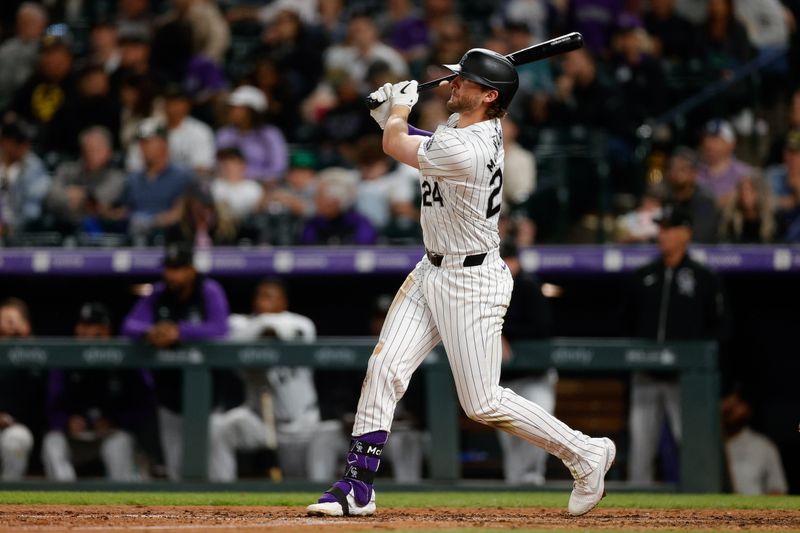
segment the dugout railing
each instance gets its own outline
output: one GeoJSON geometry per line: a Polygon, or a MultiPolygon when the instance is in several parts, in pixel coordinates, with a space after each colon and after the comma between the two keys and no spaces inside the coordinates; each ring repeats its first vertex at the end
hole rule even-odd
{"type": "MultiPolygon", "coordinates": [[[[12,367],[61,368],[181,368],[183,373],[184,436],[183,477],[185,481],[205,481],[207,476],[208,416],[211,406],[211,369],[283,366],[304,366],[333,370],[365,370],[375,340],[371,338],[325,338],[313,344],[283,343],[272,341],[245,344],[224,342],[196,344],[172,350],[161,350],[119,339],[98,342],[59,338],[0,341],[0,369],[12,367]]],[[[683,408],[681,455],[680,490],[686,492],[720,492],[722,488],[722,463],[719,420],[719,377],[717,367],[717,345],[712,342],[688,342],[663,345],[625,339],[561,339],[514,344],[515,358],[504,367],[517,370],[541,370],[552,368],[578,374],[642,371],[678,374],[683,408]]],[[[429,475],[431,481],[454,483],[460,479],[458,411],[459,407],[445,354],[440,345],[426,359],[421,368],[427,393],[428,424],[432,442],[429,475]]]]}

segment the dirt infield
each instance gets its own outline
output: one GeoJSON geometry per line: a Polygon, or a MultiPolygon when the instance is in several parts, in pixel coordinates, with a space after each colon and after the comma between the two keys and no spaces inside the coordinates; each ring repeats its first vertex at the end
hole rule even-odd
{"type": "Polygon", "coordinates": [[[37,531],[58,532],[131,530],[197,532],[242,530],[248,532],[349,531],[475,528],[517,529],[522,528],[551,529],[665,530],[746,530],[777,531],[800,530],[800,511],[742,510],[685,510],[600,508],[581,518],[570,518],[564,510],[541,508],[393,508],[381,508],[377,516],[362,518],[312,518],[305,515],[304,509],[296,507],[186,507],[120,506],[0,505],[0,531],[37,531]]]}

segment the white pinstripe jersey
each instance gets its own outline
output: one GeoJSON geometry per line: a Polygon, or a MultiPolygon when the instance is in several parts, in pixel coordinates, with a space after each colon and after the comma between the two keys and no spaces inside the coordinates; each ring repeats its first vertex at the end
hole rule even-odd
{"type": "Polygon", "coordinates": [[[499,247],[499,236],[497,227],[502,196],[504,152],[501,126],[499,118],[482,121],[465,128],[456,128],[459,116],[455,113],[449,117],[446,125],[440,125],[431,137],[421,144],[417,154],[420,167],[420,184],[422,191],[421,222],[425,247],[430,251],[442,254],[470,255],[487,251],[499,247]]]}

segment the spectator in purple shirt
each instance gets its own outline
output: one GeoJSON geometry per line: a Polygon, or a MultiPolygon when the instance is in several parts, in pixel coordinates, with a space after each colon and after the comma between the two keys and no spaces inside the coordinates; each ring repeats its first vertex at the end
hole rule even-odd
{"type": "MultiPolygon", "coordinates": [[[[164,260],[163,282],[155,284],[151,294],[142,298],[125,319],[122,329],[123,336],[141,340],[157,348],[169,349],[188,342],[222,338],[227,335],[228,302],[225,293],[218,283],[199,275],[193,265],[193,250],[189,245],[174,242],[166,248],[164,260]]],[[[159,405],[158,414],[161,442],[169,479],[179,479],[182,460],[183,421],[182,412],[182,375],[180,369],[166,369],[155,371],[156,393],[159,405]]],[[[235,406],[241,403],[241,397],[227,399],[229,394],[241,393],[241,385],[236,387],[229,372],[214,371],[214,406],[235,406]]],[[[212,445],[217,436],[212,427],[211,433],[212,445]]]]}
{"type": "Polygon", "coordinates": [[[357,195],[356,175],[346,169],[334,167],[321,171],[316,198],[316,215],[307,222],[302,237],[302,244],[330,245],[351,244],[362,245],[375,244],[377,237],[377,232],[367,218],[357,212],[354,207],[357,195]]]}
{"type": "Polygon", "coordinates": [[[752,175],[752,168],[735,158],[734,151],[736,139],[733,128],[730,123],[724,120],[714,119],[706,124],[701,145],[701,156],[702,160],[697,177],[697,182],[711,191],[717,202],[719,208],[724,209],[733,198],[737,184],[743,177],[752,175]]]}
{"type": "Polygon", "coordinates": [[[273,182],[278,179],[286,172],[288,164],[288,147],[284,136],[280,130],[274,126],[263,123],[263,115],[268,106],[267,98],[261,90],[253,86],[245,85],[233,90],[228,99],[228,125],[220,129],[217,134],[217,149],[237,147],[244,155],[247,165],[247,177],[266,182],[273,182]]]}

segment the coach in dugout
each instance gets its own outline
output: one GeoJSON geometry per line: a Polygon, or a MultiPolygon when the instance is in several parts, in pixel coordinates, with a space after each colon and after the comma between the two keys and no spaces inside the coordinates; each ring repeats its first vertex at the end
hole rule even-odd
{"type": "MultiPolygon", "coordinates": [[[[654,221],[659,225],[658,236],[659,256],[636,271],[633,277],[625,308],[627,334],[632,337],[650,339],[660,343],[687,340],[723,340],[727,329],[727,304],[720,278],[713,271],[691,258],[688,253],[688,246],[692,239],[692,215],[687,206],[667,202],[654,221]]],[[[634,371],[631,382],[630,415],[629,423],[630,439],[629,480],[638,483],[652,483],[655,479],[655,462],[662,434],[670,433],[678,444],[681,440],[681,411],[680,392],[677,377],[634,371]]],[[[662,473],[665,481],[677,481],[678,465],[664,456],[662,463],[662,473]]],[[[672,443],[672,438],[666,438],[663,442],[672,443]]]]}
{"type": "MultiPolygon", "coordinates": [[[[191,246],[181,243],[171,243],[166,248],[164,258],[163,282],[154,285],[152,293],[142,298],[125,319],[122,329],[123,336],[141,340],[157,348],[164,349],[175,348],[186,342],[223,338],[227,335],[228,301],[222,288],[216,281],[200,276],[194,267],[194,256],[191,246]]],[[[158,417],[162,449],[169,480],[179,480],[182,461],[183,421],[182,412],[182,377],[180,369],[161,369],[154,372],[158,408],[158,417]]],[[[215,370],[213,374],[215,408],[222,409],[241,404],[241,384],[229,371],[215,370]]],[[[218,432],[212,422],[210,433],[212,458],[214,454],[214,441],[218,432]]],[[[209,465],[209,479],[218,480],[213,461],[209,465]]]]}

